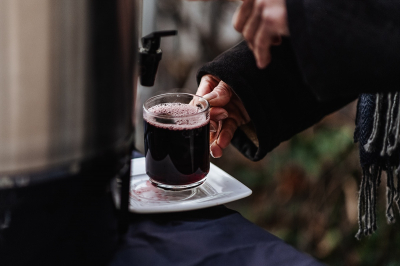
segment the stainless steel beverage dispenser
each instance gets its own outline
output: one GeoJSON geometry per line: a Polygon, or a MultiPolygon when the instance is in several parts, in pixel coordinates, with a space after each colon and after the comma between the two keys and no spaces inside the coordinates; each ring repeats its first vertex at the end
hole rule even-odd
{"type": "Polygon", "coordinates": [[[31,173],[56,167],[69,165],[71,169],[78,170],[80,162],[105,154],[118,152],[131,145],[132,137],[133,70],[136,51],[135,16],[132,1],[109,1],[71,0],[46,1],[42,0],[1,0],[0,5],[0,161],[0,186],[17,186],[29,184],[39,181],[28,177],[17,179],[14,174],[31,173]]]}
{"type": "MultiPolygon", "coordinates": [[[[104,263],[115,245],[115,230],[117,222],[109,201],[109,180],[117,176],[129,178],[130,158],[133,145],[133,132],[132,119],[135,85],[135,66],[137,59],[137,36],[138,14],[136,0],[0,0],[0,265],[32,265],[33,260],[41,265],[59,265],[56,257],[63,257],[63,251],[67,253],[69,242],[75,243],[74,250],[63,263],[78,261],[78,254],[87,254],[87,246],[94,244],[98,259],[104,263]],[[97,227],[96,237],[86,236],[97,227]]],[[[80,265],[96,265],[95,260],[89,260],[90,253],[80,265]]],[[[123,208],[128,209],[125,201],[123,208]]]]}

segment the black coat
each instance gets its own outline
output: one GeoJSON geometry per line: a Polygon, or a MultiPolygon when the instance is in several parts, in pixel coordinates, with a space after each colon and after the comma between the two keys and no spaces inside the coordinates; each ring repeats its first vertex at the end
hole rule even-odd
{"type": "Polygon", "coordinates": [[[270,151],[281,143],[314,124],[328,114],[334,112],[357,98],[360,93],[369,92],[380,92],[400,90],[400,5],[398,1],[379,1],[315,0],[307,1],[287,0],[289,24],[291,37],[283,40],[282,45],[271,48],[272,62],[263,70],[258,69],[252,53],[244,42],[225,52],[199,70],[197,77],[198,83],[204,74],[213,74],[230,85],[243,102],[255,127],[259,145],[255,145],[239,127],[231,143],[242,153],[251,160],[260,160],[270,151]]]}

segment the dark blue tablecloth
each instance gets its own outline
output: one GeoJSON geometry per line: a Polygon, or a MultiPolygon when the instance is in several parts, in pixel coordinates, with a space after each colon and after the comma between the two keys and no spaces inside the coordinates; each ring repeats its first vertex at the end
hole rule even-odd
{"type": "Polygon", "coordinates": [[[172,265],[176,266],[213,265],[228,265],[232,266],[255,265],[322,265],[311,257],[298,251],[278,238],[248,221],[238,213],[223,206],[219,206],[200,210],[176,213],[155,214],[147,215],[132,215],[129,231],[124,242],[117,251],[110,266],[145,265],[172,265]]]}

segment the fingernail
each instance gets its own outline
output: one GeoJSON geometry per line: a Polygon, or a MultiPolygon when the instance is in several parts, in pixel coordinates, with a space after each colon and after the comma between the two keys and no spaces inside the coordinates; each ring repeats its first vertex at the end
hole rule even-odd
{"type": "Polygon", "coordinates": [[[218,145],[216,143],[216,139],[210,146],[210,155],[214,158],[219,158],[222,156],[217,157],[213,154],[212,150],[212,146],[214,145],[218,145]]]}
{"type": "Polygon", "coordinates": [[[222,113],[220,114],[219,114],[214,118],[218,121],[223,120],[227,118],[228,117],[228,113],[222,113]]]}
{"type": "Polygon", "coordinates": [[[213,124],[213,123],[210,122],[210,132],[217,132],[217,130],[213,124]]]}
{"type": "Polygon", "coordinates": [[[213,154],[210,146],[210,155],[214,158],[216,158],[213,154]]]}
{"type": "Polygon", "coordinates": [[[211,92],[207,94],[202,97],[204,98],[208,101],[209,101],[217,97],[219,95],[215,92],[211,92]]]}
{"type": "Polygon", "coordinates": [[[212,150],[212,146],[215,142],[215,141],[211,143],[210,148],[210,154],[213,158],[217,158],[213,155],[212,150]]]}

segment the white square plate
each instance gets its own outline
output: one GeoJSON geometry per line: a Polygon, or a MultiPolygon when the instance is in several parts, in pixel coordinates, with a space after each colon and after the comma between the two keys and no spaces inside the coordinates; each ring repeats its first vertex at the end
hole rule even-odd
{"type": "MultiPolygon", "coordinates": [[[[132,165],[130,195],[130,211],[136,213],[157,213],[185,211],[199,209],[223,204],[231,202],[248,196],[253,192],[240,182],[213,164],[211,162],[210,171],[205,182],[201,185],[193,189],[182,191],[168,191],[154,187],[150,182],[145,170],[145,158],[135,158],[131,161],[132,165]]],[[[119,206],[119,200],[118,193],[114,193],[114,199],[117,206],[119,206]]],[[[113,184],[113,191],[116,191],[116,184],[113,184]]]]}

